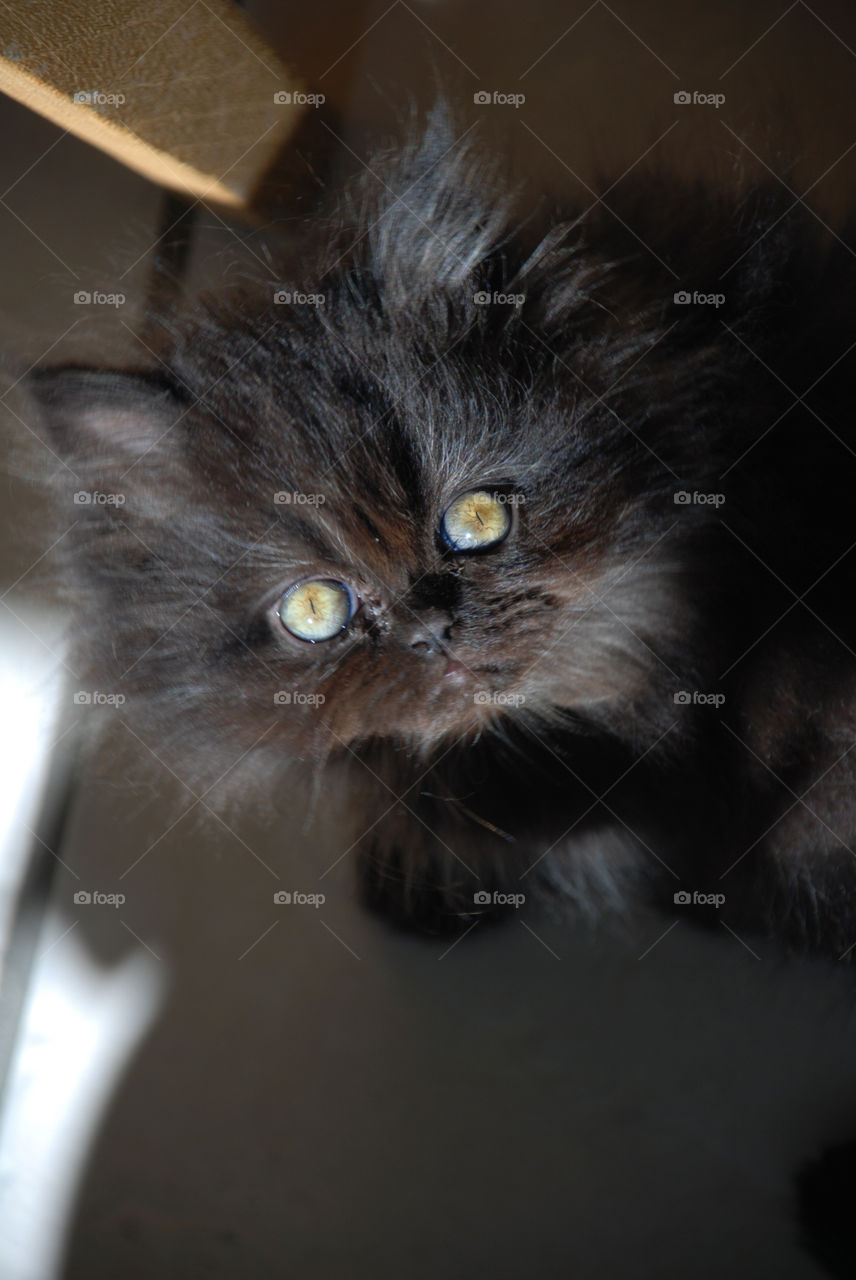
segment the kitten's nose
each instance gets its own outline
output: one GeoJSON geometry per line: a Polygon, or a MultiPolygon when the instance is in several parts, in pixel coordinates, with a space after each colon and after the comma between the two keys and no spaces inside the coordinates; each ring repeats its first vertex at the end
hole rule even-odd
{"type": "Polygon", "coordinates": [[[438,610],[428,610],[411,617],[405,628],[406,641],[413,650],[421,656],[430,656],[445,652],[452,628],[450,615],[438,610]]]}

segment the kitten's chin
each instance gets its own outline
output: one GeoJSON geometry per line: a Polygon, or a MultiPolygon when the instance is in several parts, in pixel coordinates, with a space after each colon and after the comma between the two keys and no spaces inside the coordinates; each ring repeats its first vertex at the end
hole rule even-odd
{"type": "Polygon", "coordinates": [[[462,683],[457,686],[414,691],[405,704],[383,709],[377,718],[366,719],[346,725],[331,725],[337,744],[345,751],[353,750],[366,741],[388,741],[403,744],[418,754],[429,753],[453,740],[476,739],[502,718],[501,709],[491,702],[488,694],[482,702],[469,681],[467,687],[462,683]]]}
{"type": "Polygon", "coordinates": [[[480,685],[468,674],[465,678],[433,690],[418,714],[402,727],[402,736],[409,737],[421,747],[432,749],[452,740],[478,739],[492,730],[499,729],[527,704],[525,695],[507,690],[499,691],[480,685]]]}

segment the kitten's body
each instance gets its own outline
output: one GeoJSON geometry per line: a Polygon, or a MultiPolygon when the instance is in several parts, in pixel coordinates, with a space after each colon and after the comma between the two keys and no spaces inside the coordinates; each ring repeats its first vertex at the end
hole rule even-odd
{"type": "Polygon", "coordinates": [[[473,918],[478,890],[528,891],[547,882],[591,909],[638,891],[725,893],[721,916],[737,927],[762,928],[840,954],[856,940],[856,807],[853,798],[856,685],[852,495],[856,490],[856,434],[851,412],[854,258],[847,246],[820,244],[808,217],[755,193],[734,207],[705,193],[653,187],[613,202],[619,213],[521,220],[486,168],[435,122],[425,140],[367,180],[301,252],[299,272],[214,303],[164,337],[160,365],[146,376],[47,370],[32,383],[57,447],[77,476],[63,490],[87,489],[125,498],[78,508],[79,525],[63,540],[85,629],[80,648],[100,684],[131,696],[130,708],[184,775],[207,786],[242,758],[220,787],[249,774],[268,789],[292,762],[332,785],[348,776],[366,816],[357,852],[368,897],[389,913],[433,927],[473,918]],[[295,642],[280,629],[274,607],[290,584],[308,575],[347,582],[362,604],[345,633],[324,645],[295,642]],[[482,555],[455,555],[439,537],[443,512],[460,492],[487,488],[517,500],[510,536],[482,555]],[[324,305],[274,303],[275,291],[324,296],[324,305]],[[673,301],[681,289],[725,300],[687,305],[673,301]],[[716,495],[716,501],[675,502],[675,494],[716,495]],[[312,501],[275,502],[283,491],[312,501]]]}

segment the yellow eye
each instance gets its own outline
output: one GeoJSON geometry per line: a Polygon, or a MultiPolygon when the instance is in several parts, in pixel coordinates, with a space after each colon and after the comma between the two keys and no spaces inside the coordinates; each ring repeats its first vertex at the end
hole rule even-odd
{"type": "Polygon", "coordinates": [[[479,550],[498,544],[505,538],[509,531],[511,523],[507,503],[501,501],[498,495],[484,490],[476,490],[460,496],[446,509],[440,529],[448,546],[454,550],[463,552],[479,550]]]}
{"type": "Polygon", "coordinates": [[[353,594],[345,584],[334,580],[313,580],[299,583],[288,590],[279,605],[279,616],[283,625],[291,634],[300,639],[313,642],[328,640],[339,634],[350,621],[356,611],[353,594]]]}

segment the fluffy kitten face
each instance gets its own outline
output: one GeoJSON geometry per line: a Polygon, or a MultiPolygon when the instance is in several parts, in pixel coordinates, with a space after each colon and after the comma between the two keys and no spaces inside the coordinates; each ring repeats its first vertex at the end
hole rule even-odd
{"type": "Polygon", "coordinates": [[[85,628],[82,648],[96,669],[189,746],[226,734],[236,756],[258,742],[291,756],[319,758],[382,737],[421,753],[510,719],[543,726],[580,718],[640,743],[652,742],[675,715],[671,693],[694,648],[698,591],[689,550],[709,516],[700,508],[675,512],[674,490],[703,481],[715,462],[703,446],[711,355],[703,342],[677,360],[668,336],[671,296],[656,273],[629,287],[573,225],[517,242],[502,203],[484,204],[470,155],[438,163],[434,136],[390,171],[394,195],[369,214],[358,202],[303,260],[297,282],[272,281],[253,296],[214,304],[171,334],[155,376],[68,370],[39,375],[36,390],[77,487],[102,497],[72,511],[79,521],[66,540],[85,628]],[[452,548],[442,528],[451,506],[474,490],[486,493],[506,536],[474,552],[452,548]],[[298,591],[289,609],[326,608],[347,625],[328,638],[309,643],[283,625],[283,603],[298,591]],[[274,295],[299,290],[324,296],[324,306],[282,305],[274,295]]]}
{"type": "MultiPolygon", "coordinates": [[[[628,569],[621,548],[623,508],[635,498],[614,484],[610,492],[565,431],[562,410],[548,394],[518,387],[498,366],[484,385],[450,387],[450,369],[427,377],[407,350],[397,356],[397,368],[414,366],[395,409],[387,409],[385,389],[363,387],[365,361],[348,346],[329,350],[326,369],[315,366],[313,390],[328,417],[307,429],[307,414],[248,403],[240,411],[241,421],[268,417],[272,439],[267,475],[257,469],[253,489],[268,500],[256,517],[261,541],[237,567],[264,588],[263,624],[254,633],[253,651],[276,672],[279,686],[322,696],[325,729],[342,743],[379,736],[432,744],[444,734],[476,733],[486,721],[515,707],[547,712],[555,706],[580,709],[611,697],[627,701],[649,673],[643,635],[650,627],[651,598],[628,599],[610,582],[628,569]],[[342,583],[353,597],[354,617],[339,635],[313,644],[291,637],[278,618],[282,597],[294,584],[311,581],[342,583]],[[462,495],[475,490],[487,491],[510,525],[502,541],[477,552],[457,552],[444,544],[443,516],[462,495]],[[272,483],[288,484],[291,504],[276,503],[272,483]],[[467,421],[450,419],[450,407],[466,405],[467,421]],[[549,423],[558,438],[545,455],[549,423]]],[[[215,475],[227,450],[215,424],[202,433],[194,469],[215,475]]],[[[222,479],[246,466],[239,444],[222,479]]],[[[287,406],[290,388],[283,387],[276,401],[287,406]]],[[[216,414],[236,413],[234,404],[224,403],[216,414]]],[[[223,583],[231,594],[231,570],[223,583]]],[[[260,614],[248,599],[248,614],[260,614]]]]}

